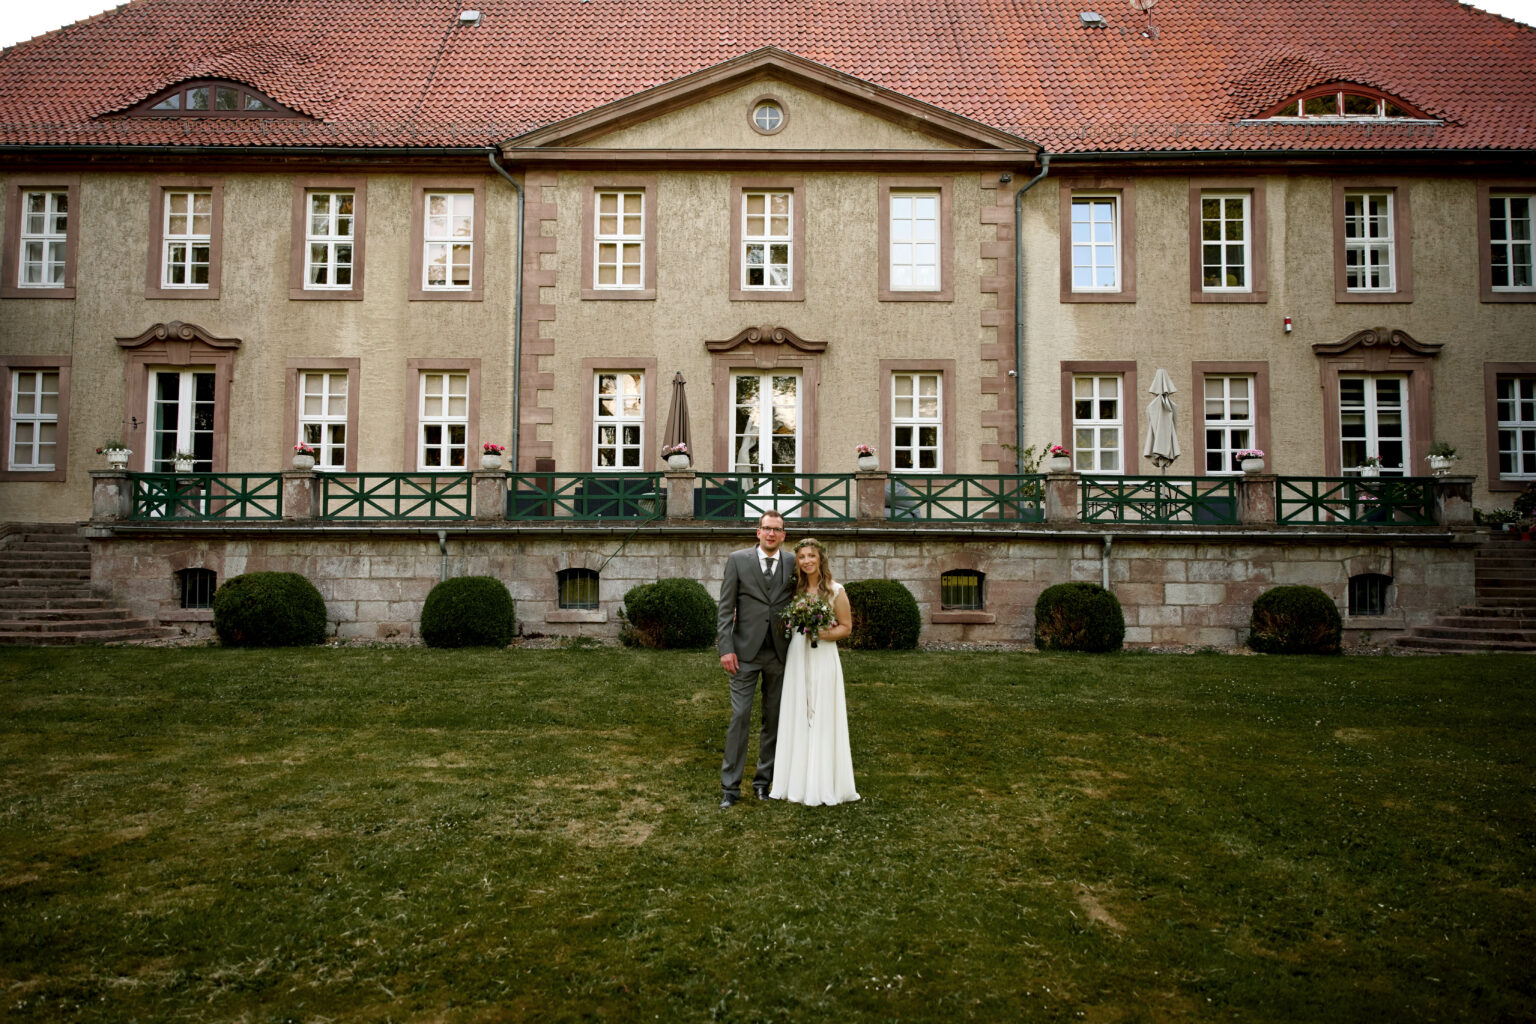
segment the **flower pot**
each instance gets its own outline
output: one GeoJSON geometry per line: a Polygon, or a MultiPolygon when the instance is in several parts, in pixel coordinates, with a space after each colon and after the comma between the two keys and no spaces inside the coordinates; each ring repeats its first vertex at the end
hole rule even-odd
{"type": "Polygon", "coordinates": [[[1246,458],[1241,460],[1240,465],[1242,472],[1246,475],[1257,475],[1263,473],[1266,464],[1262,458],[1246,458]]]}
{"type": "Polygon", "coordinates": [[[670,470],[674,472],[683,472],[689,470],[691,463],[691,458],[686,454],[677,453],[666,456],[666,461],[670,470]]]}
{"type": "Polygon", "coordinates": [[[480,464],[483,471],[498,471],[502,469],[503,463],[503,459],[502,455],[493,453],[482,453],[480,464]]]}
{"type": "Polygon", "coordinates": [[[1380,466],[1362,466],[1359,470],[1359,475],[1363,478],[1375,478],[1380,476],[1380,466]]]}
{"type": "Polygon", "coordinates": [[[1054,473],[1067,473],[1071,471],[1072,467],[1072,462],[1070,456],[1053,456],[1049,459],[1048,468],[1049,472],[1054,473]]]}
{"type": "Polygon", "coordinates": [[[180,473],[189,473],[194,471],[194,460],[186,459],[176,459],[174,462],[174,471],[180,473]]]}
{"type": "Polygon", "coordinates": [[[872,455],[866,456],[857,456],[857,467],[860,472],[873,472],[877,471],[879,466],[877,457],[872,455]]]}
{"type": "Polygon", "coordinates": [[[132,453],[127,449],[115,449],[104,452],[109,468],[118,469],[126,469],[130,457],[132,453]]]}
{"type": "Polygon", "coordinates": [[[292,459],[292,463],[293,469],[301,471],[309,471],[313,470],[315,463],[315,456],[303,454],[295,454],[292,459]]]}
{"type": "Polygon", "coordinates": [[[1456,456],[1441,456],[1429,455],[1427,460],[1432,474],[1438,476],[1446,475],[1450,472],[1456,459],[1456,456]]]}

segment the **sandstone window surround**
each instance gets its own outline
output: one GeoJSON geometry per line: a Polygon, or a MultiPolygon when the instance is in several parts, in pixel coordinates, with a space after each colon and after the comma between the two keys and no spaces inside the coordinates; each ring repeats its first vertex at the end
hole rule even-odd
{"type": "Polygon", "coordinates": [[[0,261],[0,298],[74,298],[78,240],[79,180],[77,176],[41,176],[14,178],[7,190],[3,257],[0,261]]]}
{"type": "Polygon", "coordinates": [[[656,295],[657,190],[656,176],[630,175],[610,175],[587,180],[583,197],[583,236],[582,298],[590,300],[654,300],[656,295]]]}
{"type": "Polygon", "coordinates": [[[317,449],[316,468],[320,470],[354,472],[359,468],[357,447],[359,414],[360,360],[356,358],[296,358],[287,360],[285,367],[285,423],[291,425],[292,438],[282,452],[280,461],[285,464],[292,457],[291,445],[301,440],[317,449]]]}
{"type": "Polygon", "coordinates": [[[290,236],[289,299],[295,300],[360,300],[364,298],[367,204],[367,180],[363,177],[303,177],[294,181],[290,236]]]}
{"type": "Polygon", "coordinates": [[[406,429],[404,454],[417,472],[455,472],[470,470],[469,452],[478,454],[481,359],[438,359],[414,358],[407,360],[406,429]]]}
{"type": "Polygon", "coordinates": [[[1267,303],[1267,202],[1265,182],[1258,178],[1198,178],[1191,181],[1189,191],[1190,251],[1190,301],[1194,303],[1267,303]]]}
{"type": "Polygon", "coordinates": [[[1424,455],[1433,439],[1432,394],[1434,364],[1442,345],[1418,341],[1403,330],[1387,327],[1358,330],[1338,342],[1312,346],[1318,361],[1323,397],[1323,442],[1325,462],[1323,475],[1338,477],[1349,467],[1344,465],[1344,440],[1341,430],[1341,389],[1344,378],[1369,378],[1396,377],[1403,379],[1402,404],[1405,420],[1401,428],[1405,465],[1424,455]]]}
{"type": "Polygon", "coordinates": [[[483,301],[485,219],[485,181],[483,177],[419,178],[412,181],[412,215],[411,276],[408,298],[413,301],[483,301]]]}
{"type": "MultiPolygon", "coordinates": [[[[212,419],[205,432],[211,444],[211,451],[203,457],[209,472],[228,472],[230,398],[236,358],[242,345],[241,339],[215,336],[199,325],[176,321],[155,324],[139,335],[115,339],[125,353],[125,387],[127,398],[121,436],[133,451],[130,469],[151,472],[156,460],[151,412],[155,374],[168,370],[213,374],[212,419]]],[[[173,450],[161,453],[168,458],[175,454],[173,450]]]]}
{"type": "Polygon", "coordinates": [[[803,301],[806,274],[805,193],[803,179],[790,177],[733,177],[730,182],[731,226],[730,296],[732,300],[769,301],[803,301]]]}
{"type": "Polygon", "coordinates": [[[1480,298],[1484,303],[1536,302],[1536,269],[1533,265],[1533,227],[1533,211],[1536,207],[1536,180],[1479,182],[1477,189],[1477,210],[1480,298]]]}
{"type": "Polygon", "coordinates": [[[1338,179],[1333,182],[1333,217],[1336,303],[1407,303],[1412,301],[1413,269],[1409,188],[1406,182],[1390,179],[1338,179]]]}
{"type": "Polygon", "coordinates": [[[151,186],[150,243],[146,281],[146,298],[215,299],[220,298],[223,230],[223,178],[173,177],[157,179],[151,186]]]}
{"type": "Polygon", "coordinates": [[[1059,192],[1060,298],[1062,302],[1136,302],[1135,217],[1135,183],[1129,178],[1090,178],[1062,179],[1059,192]]]}
{"type": "Polygon", "coordinates": [[[883,176],[878,179],[879,301],[953,301],[954,232],[952,203],[953,179],[947,176],[883,176]]]}
{"type": "MultiPolygon", "coordinates": [[[[736,396],[735,379],[747,374],[794,376],[798,413],[795,435],[799,473],[819,473],[817,435],[819,422],[820,362],[828,343],[806,339],[785,327],[769,325],[747,328],[728,339],[706,341],[705,346],[712,356],[711,374],[714,432],[711,441],[712,466],[716,472],[735,472],[739,447],[732,441],[740,436],[735,427],[736,396]]],[[[696,470],[708,468],[699,464],[704,450],[702,441],[694,458],[696,470]]]]}
{"type": "Polygon", "coordinates": [[[0,482],[39,481],[62,481],[66,479],[68,466],[71,356],[0,356],[0,408],[6,410],[5,441],[0,460],[0,482]]]}

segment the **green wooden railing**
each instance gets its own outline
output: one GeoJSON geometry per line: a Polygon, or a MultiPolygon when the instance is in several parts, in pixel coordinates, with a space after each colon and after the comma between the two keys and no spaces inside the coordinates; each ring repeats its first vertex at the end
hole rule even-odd
{"type": "Polygon", "coordinates": [[[581,474],[526,473],[508,475],[506,517],[510,520],[643,520],[663,517],[666,512],[667,498],[660,473],[585,473],[581,474]]]}
{"type": "Polygon", "coordinates": [[[1195,477],[1124,476],[1120,477],[1082,477],[1080,485],[1081,521],[1100,523],[1192,523],[1206,525],[1231,525],[1239,523],[1237,482],[1235,477],[1195,477]]]}
{"type": "Polygon", "coordinates": [[[809,474],[799,473],[750,475],[697,473],[694,497],[694,518],[706,520],[740,520],[755,519],[767,510],[777,510],[788,520],[813,521],[849,521],[855,517],[854,477],[847,474],[809,474]]]}
{"type": "Polygon", "coordinates": [[[320,518],[324,520],[381,520],[472,519],[472,478],[467,472],[452,473],[318,473],[315,480],[320,489],[320,518]]]}
{"type": "Polygon", "coordinates": [[[1044,520],[1044,475],[944,475],[892,474],[886,486],[886,517],[893,520],[937,521],[962,520],[1013,522],[1040,522],[1044,520]]]}
{"type": "Polygon", "coordinates": [[[1407,525],[1430,526],[1436,523],[1433,477],[1288,477],[1277,478],[1276,519],[1278,524],[1407,525]]]}
{"type": "Polygon", "coordinates": [[[130,515],[131,520],[157,521],[162,520],[279,520],[282,516],[283,479],[281,473],[254,473],[242,474],[220,473],[130,473],[132,499],[130,515]]]}

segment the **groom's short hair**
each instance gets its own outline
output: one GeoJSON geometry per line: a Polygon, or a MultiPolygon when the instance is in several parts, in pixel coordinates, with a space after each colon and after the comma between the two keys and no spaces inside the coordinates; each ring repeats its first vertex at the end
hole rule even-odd
{"type": "Polygon", "coordinates": [[[762,512],[759,518],[758,526],[761,527],[765,525],[765,520],[769,518],[777,519],[782,527],[784,523],[784,516],[778,511],[773,509],[769,509],[762,512]]]}

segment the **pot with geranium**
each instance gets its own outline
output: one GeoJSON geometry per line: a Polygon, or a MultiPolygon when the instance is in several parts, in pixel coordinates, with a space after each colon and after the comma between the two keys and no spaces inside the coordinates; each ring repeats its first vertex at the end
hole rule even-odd
{"type": "Polygon", "coordinates": [[[482,471],[494,472],[502,469],[505,447],[492,443],[486,443],[482,445],[481,467],[482,471]]]}
{"type": "Polygon", "coordinates": [[[1381,458],[1377,455],[1373,454],[1366,457],[1359,468],[1359,475],[1362,477],[1379,477],[1382,465],[1381,458]]]}
{"type": "Polygon", "coordinates": [[[855,449],[857,462],[857,467],[860,472],[876,472],[879,467],[878,459],[872,447],[867,444],[858,444],[855,449]]]}
{"type": "Polygon", "coordinates": [[[1263,473],[1265,466],[1264,458],[1265,454],[1262,450],[1249,448],[1236,452],[1235,457],[1244,475],[1257,475],[1263,473]]]}
{"type": "Polygon", "coordinates": [[[1070,449],[1061,444],[1052,444],[1047,450],[1049,473],[1066,473],[1071,471],[1072,465],[1070,449]]]}
{"type": "Polygon", "coordinates": [[[666,445],[661,450],[660,455],[666,462],[670,470],[674,472],[685,472],[691,467],[691,452],[687,443],[682,441],[666,445]]]}
{"type": "Polygon", "coordinates": [[[308,471],[313,470],[317,457],[317,450],[306,443],[301,441],[294,446],[293,450],[292,465],[295,470],[308,471]]]}
{"type": "Polygon", "coordinates": [[[96,453],[106,457],[109,468],[120,469],[125,469],[132,451],[125,443],[115,439],[109,439],[96,449],[96,453]]]}
{"type": "Polygon", "coordinates": [[[1436,441],[1429,447],[1426,457],[1432,475],[1441,476],[1449,473],[1458,457],[1456,449],[1448,443],[1443,441],[1436,441]]]}
{"type": "Polygon", "coordinates": [[[173,463],[175,471],[181,473],[193,472],[196,459],[196,453],[189,451],[176,451],[173,458],[173,463]]]}

